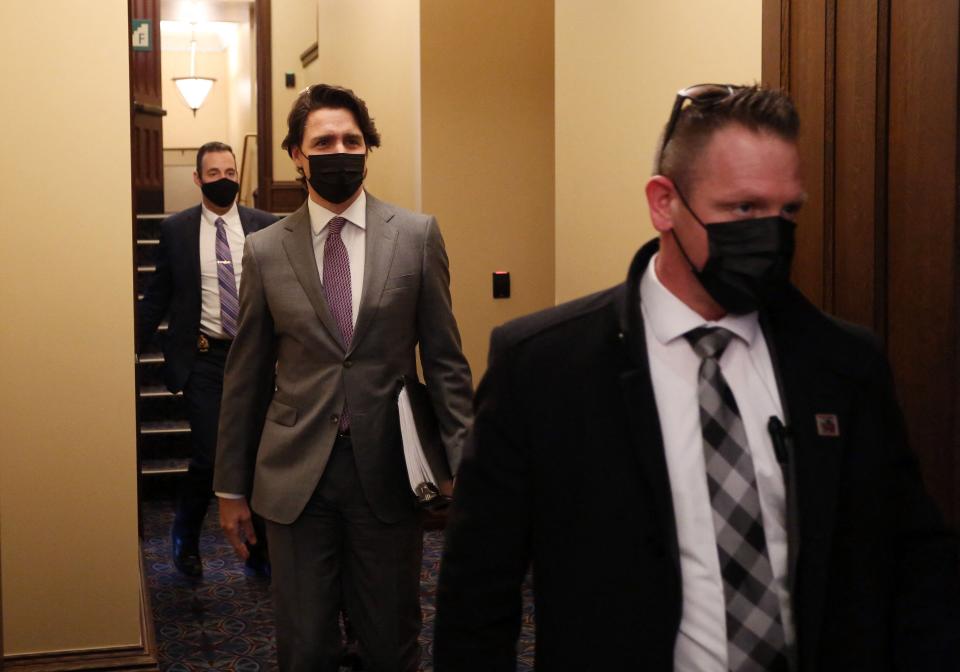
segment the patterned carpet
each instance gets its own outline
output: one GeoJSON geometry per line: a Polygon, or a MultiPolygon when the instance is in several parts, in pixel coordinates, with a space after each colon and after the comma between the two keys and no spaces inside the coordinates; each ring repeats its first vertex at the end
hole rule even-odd
{"type": "MultiPolygon", "coordinates": [[[[186,579],[175,570],[171,561],[169,532],[173,517],[173,504],[168,501],[145,501],[143,505],[143,550],[161,667],[164,672],[194,672],[202,670],[226,670],[238,672],[270,672],[277,669],[269,585],[265,580],[248,575],[216,526],[216,506],[211,506],[201,538],[201,553],[204,563],[204,578],[196,583],[186,579]]],[[[424,622],[421,640],[423,647],[422,672],[432,672],[432,638],[437,577],[442,546],[442,531],[427,531],[424,537],[424,552],[421,579],[421,598],[424,622]]],[[[521,639],[518,646],[518,672],[533,671],[533,617],[532,596],[529,581],[524,588],[524,609],[521,639]]]]}

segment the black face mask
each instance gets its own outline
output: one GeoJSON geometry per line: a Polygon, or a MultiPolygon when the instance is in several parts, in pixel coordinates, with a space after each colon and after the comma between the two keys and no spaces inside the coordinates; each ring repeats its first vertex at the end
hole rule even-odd
{"type": "Polygon", "coordinates": [[[365,176],[365,154],[336,153],[332,154],[316,154],[307,156],[310,170],[309,184],[317,194],[330,203],[339,204],[350,198],[362,184],[365,176]]]}
{"type": "Polygon", "coordinates": [[[768,305],[788,284],[791,264],[795,246],[795,223],[781,216],[776,216],[706,224],[692,211],[681,194],[681,201],[707,233],[709,248],[708,259],[702,270],[698,270],[691,261],[674,231],[674,238],[697,279],[712,298],[730,314],[744,314],[758,310],[768,305]]]}
{"type": "Polygon", "coordinates": [[[219,207],[223,208],[232,205],[237,195],[239,188],[239,184],[235,181],[229,178],[224,178],[211,182],[201,182],[201,191],[206,198],[219,207]]]}

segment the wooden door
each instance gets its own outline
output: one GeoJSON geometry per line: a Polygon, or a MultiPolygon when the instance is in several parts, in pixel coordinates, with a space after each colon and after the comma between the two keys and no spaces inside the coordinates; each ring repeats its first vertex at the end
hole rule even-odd
{"type": "Polygon", "coordinates": [[[135,210],[142,214],[163,212],[163,161],[162,118],[166,114],[162,106],[161,91],[160,12],[160,0],[129,0],[129,9],[131,21],[131,34],[130,77],[132,104],[131,135],[132,151],[132,175],[135,210]],[[140,35],[134,34],[135,27],[139,28],[140,35]]]}
{"type": "Polygon", "coordinates": [[[926,483],[954,528],[960,525],[960,355],[958,321],[960,314],[960,220],[958,216],[958,10],[958,0],[763,0],[763,83],[788,89],[800,109],[802,153],[810,199],[800,220],[795,280],[805,294],[828,312],[871,328],[882,338],[893,368],[913,447],[920,459],[926,483]]]}

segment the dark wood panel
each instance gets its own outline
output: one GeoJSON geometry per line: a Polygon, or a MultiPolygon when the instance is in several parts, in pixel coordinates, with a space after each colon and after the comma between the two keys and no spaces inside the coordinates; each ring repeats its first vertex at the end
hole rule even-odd
{"type": "Polygon", "coordinates": [[[857,0],[838,3],[836,15],[835,77],[833,115],[834,122],[833,185],[833,262],[830,269],[833,312],[842,318],[874,328],[877,326],[874,302],[877,273],[875,234],[876,215],[874,193],[876,188],[877,86],[877,0],[857,0]]]}
{"type": "Polygon", "coordinates": [[[886,343],[911,437],[929,487],[953,525],[960,524],[960,334],[960,181],[960,150],[958,96],[960,9],[956,0],[780,0],[764,0],[764,33],[780,28],[780,35],[763,35],[764,82],[787,84],[803,119],[800,146],[810,200],[800,222],[795,281],[810,298],[830,312],[873,328],[886,343]]]}
{"type": "Polygon", "coordinates": [[[789,82],[789,14],[790,4],[789,0],[762,0],[762,71],[761,80],[764,87],[769,88],[788,88],[789,82]]]}
{"type": "Polygon", "coordinates": [[[164,211],[163,189],[162,123],[161,74],[160,66],[161,56],[159,0],[129,0],[128,10],[130,19],[149,19],[151,23],[151,35],[152,49],[148,51],[130,51],[130,77],[131,97],[132,185],[135,208],[141,213],[156,213],[164,211]]]}
{"type": "Polygon", "coordinates": [[[256,33],[256,45],[257,131],[258,145],[257,150],[258,164],[257,207],[269,211],[274,211],[276,206],[272,203],[273,165],[272,127],[273,129],[272,92],[271,17],[271,0],[256,0],[254,7],[254,29],[256,33]]]}
{"type": "Polygon", "coordinates": [[[161,44],[159,0],[130,0],[130,19],[151,19],[151,40],[153,48],[151,51],[132,51],[131,66],[133,74],[132,82],[134,99],[139,102],[157,106],[161,106],[161,88],[160,55],[161,44]]]}
{"type": "Polygon", "coordinates": [[[163,212],[162,134],[162,118],[152,115],[135,114],[133,118],[132,139],[133,143],[132,150],[133,163],[132,182],[138,212],[145,214],[163,212]]]}
{"type": "Polygon", "coordinates": [[[789,33],[789,91],[797,106],[801,117],[801,132],[800,151],[808,200],[798,220],[796,261],[793,273],[793,280],[809,299],[822,308],[824,297],[823,277],[824,261],[824,166],[825,158],[824,135],[825,101],[826,0],[806,0],[791,3],[789,33]]]}
{"type": "Polygon", "coordinates": [[[958,393],[955,373],[957,364],[956,292],[957,206],[957,120],[958,6],[955,0],[892,1],[890,17],[889,192],[888,255],[888,345],[913,443],[920,457],[927,483],[953,522],[957,522],[955,401],[958,393]]]}
{"type": "Polygon", "coordinates": [[[836,116],[836,67],[837,28],[836,24],[837,0],[827,0],[824,9],[824,63],[823,86],[823,169],[822,241],[821,298],[823,308],[831,312],[835,311],[835,292],[836,206],[836,116]]]}
{"type": "MultiPolygon", "coordinates": [[[[307,197],[307,192],[301,181],[273,181],[271,185],[270,201],[271,207],[270,212],[281,213],[288,213],[294,211],[302,205],[307,197]]],[[[256,207],[264,209],[259,203],[256,199],[256,207]]],[[[254,198],[259,200],[259,194],[254,198]]]]}

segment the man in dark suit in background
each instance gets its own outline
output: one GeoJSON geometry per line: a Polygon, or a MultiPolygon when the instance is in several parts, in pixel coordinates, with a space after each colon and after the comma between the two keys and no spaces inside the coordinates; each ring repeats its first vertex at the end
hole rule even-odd
{"type": "MultiPolygon", "coordinates": [[[[203,575],[199,549],[199,534],[212,492],[213,471],[224,366],[235,330],[238,310],[237,292],[241,283],[241,260],[246,235],[272,224],[278,217],[236,204],[239,185],[235,156],[229,145],[210,141],[198,150],[193,180],[202,192],[201,204],[178,213],[162,221],[155,276],[146,289],[138,311],[138,352],[147,346],[164,317],[168,315],[168,327],[162,346],[164,357],[164,379],[171,392],[183,391],[194,446],[189,468],[182,482],[172,533],[173,559],[178,570],[193,579],[203,575]]],[[[262,573],[268,571],[266,556],[261,547],[248,563],[252,570],[262,573]]]]}
{"type": "Polygon", "coordinates": [[[796,140],[799,122],[793,104],[784,94],[750,87],[702,85],[680,91],[661,144],[656,173],[645,186],[651,217],[660,237],[638,251],[624,285],[500,326],[491,337],[490,367],[477,393],[475,425],[459,477],[439,579],[434,668],[439,672],[498,672],[514,669],[523,577],[532,564],[536,608],[537,670],[759,671],[956,670],[960,658],[956,538],[946,532],[940,516],[925,492],[906,437],[886,358],[870,333],[822,314],[788,282],[796,213],[804,199],[796,140]]]}
{"type": "Polygon", "coordinates": [[[336,672],[340,653],[339,611],[343,605],[356,632],[365,669],[371,672],[413,672],[419,665],[421,530],[405,468],[397,406],[398,381],[403,375],[417,376],[416,347],[451,468],[455,471],[471,417],[472,383],[451,305],[448,259],[436,219],[382,202],[364,190],[367,153],[381,142],[365,103],[348,89],[320,84],[305,88],[291,108],[284,144],[308,186],[309,198],[302,207],[270,229],[250,236],[244,255],[244,279],[239,330],[227,364],[215,479],[222,525],[238,553],[245,555],[243,539],[254,540],[248,504],[266,520],[271,555],[279,666],[282,671],[336,672]]]}

